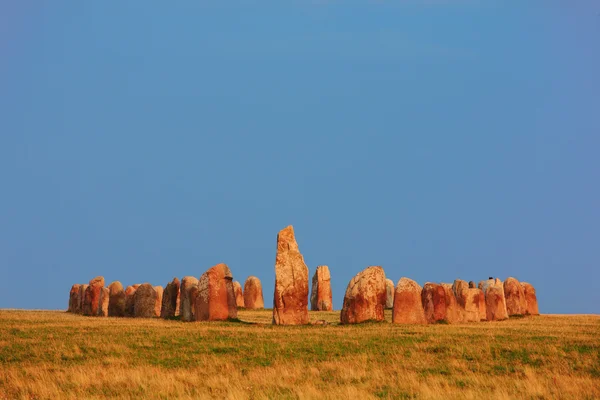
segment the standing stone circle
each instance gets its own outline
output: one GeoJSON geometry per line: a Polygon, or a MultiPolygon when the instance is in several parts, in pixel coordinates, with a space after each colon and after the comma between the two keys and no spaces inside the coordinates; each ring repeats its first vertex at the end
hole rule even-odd
{"type": "Polygon", "coordinates": [[[333,307],[332,302],[331,279],[329,268],[325,264],[324,265],[318,266],[312,279],[311,302],[311,311],[332,311],[333,307]]]}
{"type": "Polygon", "coordinates": [[[356,275],[349,283],[346,290],[340,320],[342,324],[352,324],[370,321],[383,321],[385,317],[384,312],[386,301],[386,280],[384,270],[379,266],[370,266],[356,275]]]}
{"type": "Polygon", "coordinates": [[[402,277],[395,288],[392,321],[393,323],[408,324],[426,324],[426,321],[421,297],[422,293],[422,287],[415,281],[405,277],[402,277]]]}
{"type": "Polygon", "coordinates": [[[299,325],[308,323],[308,269],[300,252],[294,234],[293,226],[288,226],[280,231],[277,237],[277,250],[275,266],[275,280],[273,310],[273,324],[280,325],[299,325]]]}
{"type": "Polygon", "coordinates": [[[244,296],[244,304],[246,309],[260,309],[264,308],[264,301],[261,281],[257,277],[253,276],[249,276],[245,281],[243,294],[244,296]]]}

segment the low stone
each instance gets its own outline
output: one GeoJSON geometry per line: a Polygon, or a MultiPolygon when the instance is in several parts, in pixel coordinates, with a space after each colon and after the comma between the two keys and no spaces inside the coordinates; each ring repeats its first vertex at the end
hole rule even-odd
{"type": "Polygon", "coordinates": [[[447,316],[446,311],[446,299],[445,297],[446,293],[443,287],[437,284],[428,282],[424,286],[422,292],[422,301],[425,317],[428,323],[437,323],[442,321],[446,321],[447,316]]]}
{"type": "Polygon", "coordinates": [[[537,297],[535,288],[530,284],[522,281],[521,285],[523,288],[526,306],[525,310],[525,314],[530,315],[539,315],[539,311],[537,297]]]}
{"type": "Polygon", "coordinates": [[[244,296],[244,304],[246,309],[260,309],[264,308],[264,300],[263,296],[262,285],[260,281],[257,277],[253,276],[249,276],[245,282],[243,294],[244,296]]]}
{"type": "Polygon", "coordinates": [[[126,316],[126,294],[123,288],[123,286],[119,281],[115,281],[110,284],[108,288],[109,293],[108,316],[113,317],[122,317],[126,316]]]}
{"type": "Polygon", "coordinates": [[[392,321],[393,323],[408,324],[426,324],[426,321],[421,297],[422,293],[422,287],[415,281],[405,277],[403,277],[399,280],[395,289],[392,321]]]}
{"type": "Polygon", "coordinates": [[[503,286],[508,316],[519,315],[526,315],[527,307],[523,288],[518,280],[512,277],[509,277],[504,281],[503,286]]]}
{"type": "Polygon", "coordinates": [[[384,270],[379,266],[371,266],[357,274],[349,283],[346,290],[340,320],[342,324],[352,324],[370,321],[382,321],[385,319],[384,312],[386,301],[386,280],[384,270]]]}
{"type": "Polygon", "coordinates": [[[234,294],[235,292],[236,303],[237,307],[241,308],[245,308],[243,293],[241,285],[238,281],[234,281],[233,284],[234,294]]]}
{"type": "Polygon", "coordinates": [[[138,287],[135,291],[134,296],[134,307],[133,314],[135,318],[151,318],[155,316],[155,310],[156,306],[157,294],[153,286],[148,283],[144,283],[138,287]]]}
{"type": "Polygon", "coordinates": [[[198,284],[198,292],[195,301],[195,317],[197,321],[219,321],[237,318],[237,311],[236,296],[234,291],[231,271],[226,264],[222,263],[214,266],[205,272],[200,278],[198,284]]]}

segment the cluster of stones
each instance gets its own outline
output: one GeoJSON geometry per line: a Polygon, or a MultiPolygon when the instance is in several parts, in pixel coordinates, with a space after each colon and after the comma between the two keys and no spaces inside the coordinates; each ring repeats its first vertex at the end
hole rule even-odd
{"type": "Polygon", "coordinates": [[[162,286],[153,286],[147,283],[131,285],[125,289],[118,280],[105,287],[105,279],[100,276],[93,279],[86,285],[76,284],[71,287],[68,312],[90,316],[150,318],[158,317],[167,319],[179,317],[184,321],[212,321],[236,318],[238,307],[244,307],[248,309],[259,309],[264,307],[261,281],[252,275],[246,280],[244,294],[239,283],[234,281],[230,270],[226,264],[218,264],[206,271],[199,279],[189,276],[184,277],[181,281],[176,277],[163,288],[162,286]]]}
{"type": "MultiPolygon", "coordinates": [[[[428,282],[422,287],[413,280],[402,277],[395,286],[380,266],[370,266],[353,277],[347,287],[340,316],[341,324],[352,324],[370,321],[383,321],[385,309],[392,309],[392,322],[403,324],[451,323],[504,320],[511,316],[539,314],[534,286],[511,277],[503,282],[492,278],[478,283],[455,280],[453,284],[428,282]]],[[[176,278],[164,288],[147,284],[129,286],[124,290],[120,282],[114,282],[105,289],[103,277],[93,278],[88,285],[73,285],[70,294],[69,311],[94,316],[137,317],[147,318],[152,317],[172,318],[178,316],[184,321],[215,321],[237,318],[237,308],[256,309],[264,308],[261,281],[252,275],[246,279],[243,290],[239,282],[233,281],[232,273],[226,264],[218,264],[207,270],[199,279],[189,276],[184,277],[181,282],[176,278]]],[[[273,305],[273,325],[300,325],[309,323],[308,306],[309,272],[295,238],[293,227],[289,226],[280,231],[277,237],[277,249],[275,265],[275,283],[273,305]]],[[[320,265],[312,278],[311,311],[332,311],[331,275],[328,266],[320,265]]]]}

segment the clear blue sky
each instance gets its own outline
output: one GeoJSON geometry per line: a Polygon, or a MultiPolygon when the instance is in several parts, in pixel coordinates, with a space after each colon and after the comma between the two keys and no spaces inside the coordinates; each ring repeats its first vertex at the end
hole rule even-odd
{"type": "Polygon", "coordinates": [[[108,282],[166,284],[173,276],[200,275],[210,266],[225,261],[241,283],[250,274],[262,279],[267,306],[272,305],[276,233],[291,223],[312,276],[318,264],[330,265],[335,306],[339,309],[348,280],[368,265],[381,265],[395,283],[403,275],[424,283],[512,276],[535,285],[543,313],[600,313],[600,4],[596,1],[384,1],[363,3],[319,1],[241,2],[228,5],[199,1],[142,1],[0,1],[0,307],[66,309],[70,286],[103,274],[108,282]]]}

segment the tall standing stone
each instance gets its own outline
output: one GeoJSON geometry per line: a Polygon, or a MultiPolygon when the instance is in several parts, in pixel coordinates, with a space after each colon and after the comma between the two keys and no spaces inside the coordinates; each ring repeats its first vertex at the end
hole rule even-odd
{"type": "Polygon", "coordinates": [[[222,263],[214,266],[205,272],[200,278],[198,284],[198,292],[195,301],[195,317],[196,321],[213,321],[226,320],[232,318],[237,318],[237,310],[236,297],[233,286],[233,278],[230,270],[226,264],[222,263]]]}
{"type": "Polygon", "coordinates": [[[97,315],[100,317],[107,317],[108,315],[108,310],[110,297],[109,294],[109,289],[105,287],[102,287],[101,289],[99,306],[97,315]]]}
{"type": "Polygon", "coordinates": [[[486,305],[486,313],[488,321],[498,321],[507,319],[508,315],[502,281],[496,278],[496,279],[491,278],[480,282],[479,287],[484,293],[486,305]]]}
{"type": "Polygon", "coordinates": [[[510,277],[505,280],[503,285],[506,304],[508,316],[519,315],[526,315],[527,308],[524,291],[522,286],[518,280],[514,278],[510,277]]]}
{"type": "Polygon", "coordinates": [[[134,317],[134,296],[136,291],[138,287],[142,285],[139,284],[135,284],[135,285],[128,286],[125,291],[126,299],[125,315],[128,317],[134,317]]]}
{"type": "Polygon", "coordinates": [[[191,276],[187,276],[182,279],[181,288],[181,300],[180,309],[183,322],[184,321],[189,322],[194,320],[194,313],[193,306],[194,304],[191,297],[191,291],[195,286],[197,289],[198,283],[198,279],[191,276]]]}
{"type": "MultiPolygon", "coordinates": [[[[461,310],[464,322],[479,322],[483,317],[485,320],[485,313],[480,314],[480,308],[481,300],[483,300],[483,292],[469,283],[463,280],[455,280],[452,288],[459,306],[461,310]]],[[[483,303],[485,305],[484,300],[483,303]]]]}
{"type": "Polygon", "coordinates": [[[530,284],[525,282],[521,282],[521,285],[523,288],[525,300],[526,308],[525,314],[530,315],[539,315],[539,311],[537,297],[535,288],[530,284]]]}
{"type": "Polygon", "coordinates": [[[386,279],[386,308],[388,309],[392,309],[394,305],[394,299],[395,287],[393,281],[390,279],[386,279]]]}
{"type": "Polygon", "coordinates": [[[249,276],[245,282],[243,294],[244,296],[244,304],[246,309],[260,309],[264,308],[264,301],[261,281],[257,277],[253,276],[249,276]]]}
{"type": "Polygon", "coordinates": [[[99,314],[100,302],[101,293],[104,286],[104,279],[102,276],[98,276],[90,281],[84,295],[84,301],[83,314],[90,316],[96,316],[99,314]]]}
{"type": "Polygon", "coordinates": [[[164,290],[162,286],[155,286],[153,287],[156,293],[156,299],[154,315],[156,317],[160,317],[161,315],[162,300],[163,296],[164,290]]]}
{"type": "Polygon", "coordinates": [[[273,324],[282,325],[299,325],[308,323],[308,269],[295,239],[293,227],[289,226],[280,231],[277,238],[277,251],[275,267],[275,284],[274,293],[273,324]]]}
{"type": "Polygon", "coordinates": [[[172,318],[176,316],[179,295],[180,289],[180,283],[178,278],[174,277],[172,281],[166,285],[166,287],[163,293],[162,303],[161,310],[161,318],[172,318]]]}
{"type": "Polygon", "coordinates": [[[446,292],[442,286],[437,284],[428,282],[424,286],[422,292],[422,302],[426,319],[428,323],[435,323],[443,321],[446,321],[447,317],[446,310],[446,300],[445,296],[446,292]]]}
{"type": "Polygon", "coordinates": [[[81,284],[79,290],[79,302],[80,300],[79,309],[79,314],[83,314],[84,305],[85,299],[85,293],[89,285],[87,284],[81,284]]]}
{"type": "Polygon", "coordinates": [[[79,295],[80,297],[80,289],[81,285],[79,284],[74,284],[71,289],[70,292],[69,299],[69,303],[67,312],[78,314],[81,312],[80,307],[81,301],[79,295]]]}
{"type": "Polygon", "coordinates": [[[311,304],[311,311],[332,311],[333,308],[332,303],[331,278],[328,266],[322,265],[323,266],[318,266],[312,279],[311,304]]]}
{"type": "Polygon", "coordinates": [[[237,307],[242,308],[246,307],[245,306],[243,293],[241,285],[238,281],[233,281],[233,287],[235,295],[237,307]]]}
{"type": "Polygon", "coordinates": [[[458,303],[451,284],[445,283],[441,283],[441,285],[444,289],[445,293],[446,309],[446,322],[451,323],[449,324],[460,323],[463,319],[462,310],[458,303]]]}
{"type": "Polygon", "coordinates": [[[134,296],[134,311],[133,313],[135,318],[151,318],[155,316],[155,311],[157,296],[157,294],[153,286],[148,283],[144,283],[138,287],[135,291],[134,296]]]}
{"type": "Polygon", "coordinates": [[[422,287],[414,281],[403,276],[399,281],[395,289],[392,321],[393,323],[410,324],[426,324],[427,322],[425,318],[421,297],[422,291],[422,287]]]}
{"type": "Polygon", "coordinates": [[[109,295],[108,316],[113,317],[124,317],[126,314],[126,295],[122,285],[119,281],[115,281],[110,284],[108,288],[109,290],[109,295]]]}
{"type": "Polygon", "coordinates": [[[385,318],[384,311],[386,303],[386,280],[384,270],[379,266],[371,266],[357,274],[349,283],[346,290],[342,310],[340,316],[340,320],[342,324],[351,324],[369,321],[383,321],[385,318]]]}

